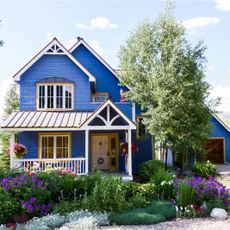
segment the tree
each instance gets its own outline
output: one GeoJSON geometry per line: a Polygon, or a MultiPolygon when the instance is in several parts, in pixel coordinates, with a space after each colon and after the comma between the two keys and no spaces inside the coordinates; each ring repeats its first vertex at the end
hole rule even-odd
{"type": "Polygon", "coordinates": [[[165,149],[171,148],[174,153],[183,157],[183,167],[187,168],[187,163],[186,159],[189,153],[194,152],[197,157],[204,152],[204,143],[208,138],[211,128],[210,122],[211,116],[208,99],[210,86],[205,80],[205,64],[204,47],[201,42],[194,47],[191,46],[186,38],[185,29],[178,21],[174,15],[174,7],[169,3],[164,13],[153,23],[147,20],[140,24],[127,40],[125,45],[121,47],[120,54],[120,66],[123,71],[122,75],[120,76],[122,85],[128,85],[131,90],[126,93],[126,97],[137,104],[141,105],[143,111],[144,121],[150,134],[162,143],[165,149]]]}
{"type": "Polygon", "coordinates": [[[18,87],[15,82],[10,85],[10,87],[5,96],[4,101],[4,106],[3,117],[4,121],[14,110],[19,110],[20,105],[19,100],[18,87]]]}
{"type": "MultiPolygon", "coordinates": [[[[14,83],[13,82],[10,86],[10,87],[5,96],[3,116],[3,120],[7,118],[14,110],[18,110],[19,108],[19,103],[18,86],[14,83]]],[[[0,163],[0,169],[9,169],[9,164],[10,158],[8,153],[8,149],[10,134],[7,132],[1,132],[0,135],[1,146],[0,163]]]]}
{"type": "MultiPolygon", "coordinates": [[[[0,40],[0,47],[3,46],[3,42],[4,44],[3,40],[0,40]]],[[[1,19],[0,22],[1,24],[1,19]]]]}

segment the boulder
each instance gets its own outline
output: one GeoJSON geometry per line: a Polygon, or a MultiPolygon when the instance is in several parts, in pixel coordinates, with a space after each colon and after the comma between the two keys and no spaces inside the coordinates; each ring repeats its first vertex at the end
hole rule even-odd
{"type": "Polygon", "coordinates": [[[228,217],[227,212],[223,209],[219,208],[215,208],[213,209],[212,210],[212,211],[210,215],[212,217],[218,219],[227,219],[228,217]]]}

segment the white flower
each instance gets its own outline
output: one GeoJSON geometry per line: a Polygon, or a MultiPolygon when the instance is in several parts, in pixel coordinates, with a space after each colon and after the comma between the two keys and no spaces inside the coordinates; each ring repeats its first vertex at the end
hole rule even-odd
{"type": "Polygon", "coordinates": [[[162,181],[160,185],[163,186],[167,183],[166,181],[162,181]]]}
{"type": "Polygon", "coordinates": [[[175,206],[176,212],[178,212],[179,211],[178,206],[175,206]]]}

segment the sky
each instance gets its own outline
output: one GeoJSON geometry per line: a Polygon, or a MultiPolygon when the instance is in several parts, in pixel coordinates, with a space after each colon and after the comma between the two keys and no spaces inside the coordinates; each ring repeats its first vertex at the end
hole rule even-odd
{"type": "MultiPolygon", "coordinates": [[[[37,1],[33,0],[27,1],[6,1],[0,0],[0,40],[4,40],[4,46],[0,48],[0,120],[4,102],[4,95],[12,81],[12,76],[55,36],[63,44],[68,48],[75,42],[78,36],[83,37],[113,68],[118,68],[119,64],[118,53],[121,45],[123,45],[129,36],[131,31],[135,29],[137,25],[147,18],[154,21],[164,9],[165,5],[165,1],[156,1],[152,0],[146,1],[124,1],[120,0],[114,1],[106,0],[108,1],[53,1],[43,0],[37,1]]],[[[207,62],[206,79],[212,87],[212,97],[218,96],[222,98],[220,106],[216,108],[226,116],[230,117],[230,47],[230,0],[196,0],[192,1],[188,0],[175,1],[175,14],[178,20],[185,26],[188,40],[194,45],[201,40],[207,48],[206,52],[207,62]]]]}

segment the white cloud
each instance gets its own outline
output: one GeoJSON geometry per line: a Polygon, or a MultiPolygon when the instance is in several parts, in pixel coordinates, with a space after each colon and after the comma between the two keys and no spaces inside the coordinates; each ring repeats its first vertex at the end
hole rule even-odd
{"type": "Polygon", "coordinates": [[[105,17],[99,17],[95,18],[92,18],[90,21],[89,25],[84,24],[79,22],[75,25],[77,29],[114,29],[118,27],[118,24],[114,23],[111,22],[110,19],[109,19],[105,17]]]}
{"type": "Polygon", "coordinates": [[[230,0],[215,0],[216,4],[216,8],[221,11],[230,11],[230,0]]]}
{"type": "Polygon", "coordinates": [[[66,43],[66,48],[69,49],[75,44],[77,44],[75,43],[79,40],[76,38],[75,38],[68,40],[66,43]]]}
{"type": "Polygon", "coordinates": [[[195,17],[197,18],[193,18],[183,21],[183,26],[184,24],[185,28],[190,29],[201,27],[213,24],[216,24],[220,22],[220,19],[216,17],[195,17]]]}
{"type": "Polygon", "coordinates": [[[54,36],[51,32],[48,32],[46,35],[49,42],[52,40],[53,40],[54,36]]]}
{"type": "Polygon", "coordinates": [[[96,52],[101,56],[104,54],[104,50],[101,46],[101,42],[97,40],[93,40],[89,42],[89,44],[94,50],[96,52]]]}
{"type": "Polygon", "coordinates": [[[209,65],[208,64],[207,69],[208,72],[212,72],[215,68],[215,66],[213,65],[209,65]]]}
{"type": "Polygon", "coordinates": [[[218,110],[221,112],[225,112],[223,113],[229,114],[230,112],[230,86],[226,86],[218,85],[220,86],[215,86],[211,92],[211,97],[215,98],[217,97],[221,97],[221,102],[217,109],[218,110]]]}

